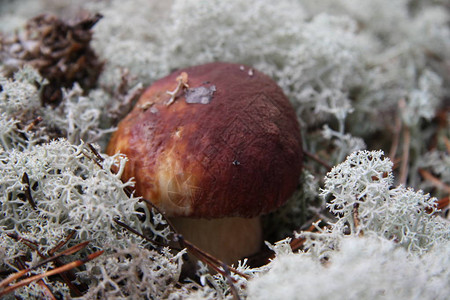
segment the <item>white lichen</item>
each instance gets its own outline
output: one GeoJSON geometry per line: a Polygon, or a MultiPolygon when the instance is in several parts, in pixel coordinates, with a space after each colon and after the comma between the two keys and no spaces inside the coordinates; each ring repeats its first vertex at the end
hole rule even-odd
{"type": "Polygon", "coordinates": [[[136,245],[131,244],[125,249],[115,248],[113,252],[87,264],[87,269],[80,276],[90,281],[89,291],[81,298],[86,299],[122,299],[127,298],[144,299],[181,299],[174,294],[177,290],[177,284],[180,278],[181,272],[183,250],[174,256],[169,249],[162,249],[161,253],[144,249],[136,245]]]}
{"type": "Polygon", "coordinates": [[[383,158],[382,151],[360,151],[352,154],[342,163],[334,167],[326,176],[322,196],[331,196],[328,206],[331,212],[337,215],[337,220],[333,225],[333,230],[344,232],[348,230],[350,234],[372,233],[376,235],[394,241],[405,248],[409,252],[425,253],[436,245],[440,245],[449,239],[450,230],[449,225],[442,219],[433,215],[436,210],[436,199],[424,194],[423,191],[417,191],[401,186],[393,187],[392,162],[387,158],[383,158]]]}
{"type": "MultiPolygon", "coordinates": [[[[101,165],[92,158],[92,154],[85,145],[75,146],[64,140],[60,140],[46,144],[35,146],[29,151],[13,151],[0,153],[2,164],[0,183],[0,207],[1,217],[0,224],[3,232],[14,233],[34,241],[40,241],[40,249],[45,252],[62,240],[72,230],[76,231],[76,235],[72,242],[91,240],[94,247],[109,245],[126,245],[135,238],[124,234],[114,222],[116,218],[137,229],[145,227],[139,218],[137,208],[146,206],[139,203],[137,198],[125,194],[124,187],[133,186],[131,182],[121,182],[120,177],[126,160],[123,156],[105,157],[101,165]],[[30,192],[36,208],[31,205],[26,195],[26,191],[30,192]],[[23,180],[24,174],[28,175],[29,185],[23,180]],[[118,169],[117,174],[111,169],[118,169]]],[[[158,232],[155,225],[155,234],[165,238],[168,234],[167,230],[158,232]]],[[[153,223],[152,219],[146,222],[153,223]]]]}
{"type": "MultiPolygon", "coordinates": [[[[113,220],[118,218],[132,227],[162,240],[168,239],[169,230],[163,217],[124,192],[123,188],[132,186],[131,182],[122,183],[119,176],[126,160],[123,156],[109,157],[101,153],[106,144],[108,134],[126,112],[142,87],[178,68],[214,61],[226,61],[249,65],[241,68],[250,76],[254,67],[274,78],[294,105],[302,127],[305,149],[335,166],[321,183],[325,167],[307,161],[301,188],[282,210],[266,219],[271,229],[270,236],[280,238],[318,219],[316,232],[299,233],[306,239],[304,252],[292,252],[286,239],[271,247],[277,255],[271,263],[260,268],[248,268],[244,261],[237,268],[252,278],[248,281],[234,274],[236,290],[241,297],[251,299],[411,299],[446,299],[450,293],[448,281],[450,268],[449,223],[436,212],[435,200],[420,189],[444,199],[449,183],[448,128],[435,126],[434,118],[449,96],[450,16],[445,0],[423,1],[406,0],[232,1],[211,0],[137,1],[90,1],[22,0],[5,2],[0,11],[0,31],[11,32],[36,13],[51,11],[73,15],[79,6],[105,16],[94,28],[93,47],[106,64],[98,86],[89,92],[81,90],[77,84],[66,89],[59,107],[42,107],[39,93],[46,80],[27,66],[10,78],[3,74],[0,79],[0,270],[8,272],[17,269],[14,259],[25,254],[29,265],[41,260],[35,252],[5,233],[13,233],[37,242],[42,252],[48,251],[75,229],[76,233],[69,245],[90,239],[91,244],[84,252],[99,248],[107,250],[104,255],[88,263],[84,272],[77,272],[79,281],[90,284],[85,298],[106,298],[233,299],[228,279],[203,267],[197,272],[198,280],[180,282],[181,254],[150,250],[151,245],[117,225],[113,220]],[[390,149],[397,122],[412,135],[401,151],[409,151],[408,187],[395,185],[393,163],[379,151],[352,151],[364,149],[390,149]],[[95,149],[106,160],[99,162],[86,143],[99,142],[95,149]],[[435,176],[434,182],[418,175],[421,169],[435,176]],[[36,205],[36,210],[26,195],[29,191],[36,205]],[[320,208],[327,199],[329,212],[320,208]]],[[[26,298],[43,296],[38,285],[30,285],[9,296],[26,298]]],[[[68,297],[67,285],[49,280],[50,289],[68,297]]],[[[400,143],[408,140],[398,131],[400,143]]],[[[449,117],[439,116],[448,126],[449,117]]],[[[0,61],[0,72],[8,62],[0,61]]]]}
{"type": "Polygon", "coordinates": [[[62,102],[56,108],[50,107],[46,107],[42,109],[42,115],[47,126],[52,129],[56,130],[71,143],[79,143],[80,141],[102,143],[103,147],[107,143],[104,139],[108,133],[114,131],[110,123],[108,113],[108,103],[111,102],[109,96],[102,90],[92,90],[88,95],[84,95],[84,92],[78,84],[75,84],[73,88],[69,90],[64,90],[62,102]]]}
{"type": "Polygon", "coordinates": [[[393,299],[445,299],[450,291],[448,281],[450,275],[449,268],[449,242],[421,257],[407,255],[405,249],[397,247],[395,243],[373,236],[361,238],[353,236],[349,236],[341,239],[339,250],[331,251],[328,260],[325,264],[315,257],[307,254],[293,254],[279,256],[267,266],[267,272],[248,282],[248,299],[393,299]]]}

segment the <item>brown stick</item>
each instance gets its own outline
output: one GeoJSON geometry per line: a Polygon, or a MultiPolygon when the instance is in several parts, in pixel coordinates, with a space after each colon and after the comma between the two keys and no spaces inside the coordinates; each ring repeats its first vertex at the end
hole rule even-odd
{"type": "MultiPolygon", "coordinates": [[[[44,281],[45,280],[41,279],[37,281],[37,283],[41,288],[46,297],[46,299],[55,300],[57,300],[48,286],[44,281]]],[[[26,268],[26,266],[22,259],[22,257],[17,257],[15,261],[18,268],[22,270],[26,268]]]]}
{"type": "Polygon", "coordinates": [[[75,234],[77,232],[74,230],[72,230],[66,238],[66,239],[60,242],[47,253],[51,256],[64,246],[75,234]]]}
{"type": "Polygon", "coordinates": [[[30,204],[34,210],[37,210],[37,206],[31,195],[31,190],[29,178],[26,172],[24,172],[22,178],[22,184],[23,182],[26,186],[25,187],[25,197],[30,204]]]}
{"type": "Polygon", "coordinates": [[[305,150],[302,152],[308,157],[312,159],[325,167],[329,172],[332,168],[332,166],[325,161],[320,158],[316,155],[309,152],[305,150]]]}
{"type": "MultiPolygon", "coordinates": [[[[167,245],[153,240],[140,233],[139,232],[128,225],[116,219],[114,219],[114,222],[118,224],[120,226],[131,232],[136,235],[157,246],[161,248],[162,247],[166,247],[167,245]]],[[[181,249],[170,247],[178,251],[181,251],[181,249]]],[[[156,250],[160,250],[156,247],[155,248],[156,250]]]]}
{"type": "Polygon", "coordinates": [[[403,134],[404,141],[403,142],[403,149],[401,165],[400,170],[399,183],[405,186],[407,181],[409,166],[410,142],[411,144],[411,133],[409,128],[408,127],[404,127],[403,134]]]}
{"type": "Polygon", "coordinates": [[[441,189],[450,194],[450,186],[449,186],[443,182],[438,178],[434,176],[428,171],[420,168],[418,171],[423,178],[431,183],[432,183],[432,185],[439,189],[441,189]]]}
{"type": "Polygon", "coordinates": [[[174,234],[175,238],[178,234],[178,232],[175,228],[171,221],[166,217],[164,213],[162,213],[160,209],[156,206],[149,200],[144,198],[142,198],[138,201],[143,201],[151,207],[156,211],[161,214],[167,223],[169,227],[174,234]]]}
{"type": "MultiPolygon", "coordinates": [[[[290,243],[290,244],[292,251],[295,251],[300,249],[303,245],[306,240],[305,238],[293,238],[290,243]]],[[[304,231],[311,232],[313,232],[315,229],[314,223],[304,231]]],[[[322,220],[318,220],[319,222],[322,220]]]]}

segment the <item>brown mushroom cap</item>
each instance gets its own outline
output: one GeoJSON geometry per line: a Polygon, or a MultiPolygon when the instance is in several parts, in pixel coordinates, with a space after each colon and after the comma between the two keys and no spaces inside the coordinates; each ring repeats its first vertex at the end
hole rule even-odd
{"type": "Polygon", "coordinates": [[[136,194],[150,200],[169,216],[179,216],[209,218],[228,217],[252,217],[272,211],[284,203],[296,188],[302,165],[302,151],[299,125],[293,108],[279,86],[269,77],[251,68],[234,64],[217,62],[179,70],[157,81],[145,91],[134,108],[125,119],[121,121],[108,146],[107,153],[111,155],[119,152],[127,155],[128,161],[123,176],[124,181],[134,177],[136,194]],[[187,73],[189,87],[179,91],[173,104],[167,105],[171,97],[166,91],[175,91],[181,72],[187,73]],[[186,103],[186,97],[192,102],[203,100],[210,103],[186,103]]]}

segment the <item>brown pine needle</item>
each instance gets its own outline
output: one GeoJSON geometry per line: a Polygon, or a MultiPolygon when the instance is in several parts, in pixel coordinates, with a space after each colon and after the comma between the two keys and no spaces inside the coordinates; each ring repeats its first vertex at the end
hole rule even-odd
{"type": "Polygon", "coordinates": [[[39,263],[37,266],[31,268],[36,268],[36,267],[54,260],[60,257],[70,255],[79,251],[87,246],[90,242],[91,241],[85,241],[71,247],[39,263]]]}
{"type": "Polygon", "coordinates": [[[24,172],[22,178],[22,183],[26,184],[25,185],[25,197],[30,204],[34,210],[37,210],[37,206],[31,195],[31,190],[29,178],[26,172],[24,172]]]}
{"type": "Polygon", "coordinates": [[[424,169],[419,169],[418,171],[423,178],[428,181],[434,186],[439,189],[441,189],[450,194],[450,186],[449,186],[443,182],[438,178],[434,176],[428,171],[424,169]]]}
{"type": "Polygon", "coordinates": [[[69,248],[58,254],[48,258],[40,262],[34,266],[21,270],[11,275],[2,281],[0,283],[0,288],[5,286],[11,282],[23,276],[30,271],[39,267],[60,257],[73,254],[73,253],[77,252],[88,245],[90,241],[86,241],[69,248]]]}
{"type": "MultiPolygon", "coordinates": [[[[307,239],[303,238],[299,237],[301,238],[293,238],[290,243],[290,244],[292,251],[295,251],[300,249],[303,245],[306,240],[307,239]]],[[[316,227],[313,224],[304,231],[311,232],[315,231],[316,227]]],[[[274,256],[273,256],[270,258],[274,258],[274,256]]],[[[319,221],[320,223],[320,220],[319,221]]]]}
{"type": "Polygon", "coordinates": [[[75,235],[76,231],[74,230],[72,230],[66,238],[65,240],[60,242],[47,253],[51,256],[52,255],[60,249],[75,235]]]}
{"type": "Polygon", "coordinates": [[[359,209],[359,204],[357,201],[353,206],[353,220],[356,232],[357,232],[359,236],[363,236],[364,234],[364,233],[361,229],[360,231],[360,226],[359,209]]]}
{"type": "Polygon", "coordinates": [[[450,205],[450,197],[448,196],[443,198],[442,198],[437,201],[437,205],[438,209],[444,210],[442,209],[444,209],[450,205]]]}
{"type": "Polygon", "coordinates": [[[332,169],[332,166],[328,163],[320,158],[316,155],[304,150],[303,152],[305,155],[306,156],[312,159],[317,162],[323,166],[329,171],[332,169]]]}
{"type": "MultiPolygon", "coordinates": [[[[33,241],[29,239],[24,238],[15,233],[6,233],[7,236],[17,241],[25,242],[29,243],[29,244],[37,247],[39,244],[35,241],[33,241]]],[[[29,247],[34,250],[36,249],[31,247],[27,245],[29,247]]]]}
{"type": "Polygon", "coordinates": [[[104,160],[104,159],[95,148],[91,143],[88,143],[87,145],[89,148],[91,152],[92,152],[99,162],[103,162],[104,160]]]}
{"type": "MultiPolygon", "coordinates": [[[[136,235],[144,239],[152,244],[157,246],[160,247],[166,247],[167,245],[158,242],[151,239],[140,233],[128,225],[116,219],[114,219],[114,222],[118,224],[120,226],[131,232],[136,235]]],[[[180,249],[176,249],[174,250],[181,251],[181,249],[180,249]]],[[[155,248],[157,248],[156,246],[155,248]]],[[[171,248],[173,248],[172,246],[171,248]]]]}
{"type": "Polygon", "coordinates": [[[44,273],[29,277],[9,286],[1,291],[0,292],[0,297],[4,296],[10,293],[19,288],[27,285],[34,281],[39,280],[43,278],[59,274],[80,266],[91,260],[96,258],[104,252],[103,250],[92,253],[84,259],[71,262],[60,267],[48,271],[44,273]]]}
{"type": "Polygon", "coordinates": [[[229,267],[225,263],[224,265],[223,263],[222,268],[226,276],[225,277],[230,288],[230,290],[234,300],[239,300],[241,299],[233,282],[232,279],[229,267]]]}
{"type": "Polygon", "coordinates": [[[404,127],[403,134],[403,142],[402,157],[400,169],[400,176],[399,183],[404,186],[406,186],[408,176],[409,164],[410,147],[411,141],[411,133],[409,128],[408,127],[404,127]]]}
{"type": "MultiPolygon", "coordinates": [[[[391,146],[389,153],[389,157],[392,162],[394,162],[397,153],[400,140],[400,136],[402,127],[402,122],[401,118],[400,113],[397,113],[395,119],[395,126],[393,132],[393,136],[391,146]]],[[[398,105],[399,111],[405,105],[403,99],[399,101],[398,105]]]]}
{"type": "MultiPolygon", "coordinates": [[[[47,299],[53,300],[54,299],[56,300],[55,296],[53,294],[48,286],[44,281],[45,280],[41,279],[37,281],[37,283],[41,288],[47,299]]],[[[24,262],[22,257],[18,257],[15,259],[16,265],[21,270],[26,268],[26,266],[24,262]]]]}
{"type": "Polygon", "coordinates": [[[46,297],[45,299],[52,300],[57,300],[57,299],[52,292],[47,284],[42,280],[42,279],[38,281],[38,283],[41,287],[42,290],[46,297]]]}

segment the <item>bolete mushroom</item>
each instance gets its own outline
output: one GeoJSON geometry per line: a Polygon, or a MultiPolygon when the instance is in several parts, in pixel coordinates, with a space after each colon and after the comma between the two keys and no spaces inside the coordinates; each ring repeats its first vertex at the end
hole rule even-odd
{"type": "Polygon", "coordinates": [[[296,188],[302,165],[302,151],[299,125],[294,110],[281,89],[271,78],[251,68],[234,64],[217,62],[179,70],[157,81],[144,92],[131,112],[120,123],[107,148],[107,153],[111,155],[119,152],[125,154],[129,159],[123,174],[123,181],[134,177],[136,194],[150,200],[171,219],[177,230],[187,239],[204,250],[228,263],[257,252],[262,245],[262,232],[259,216],[274,210],[283,204],[296,188]]]}

